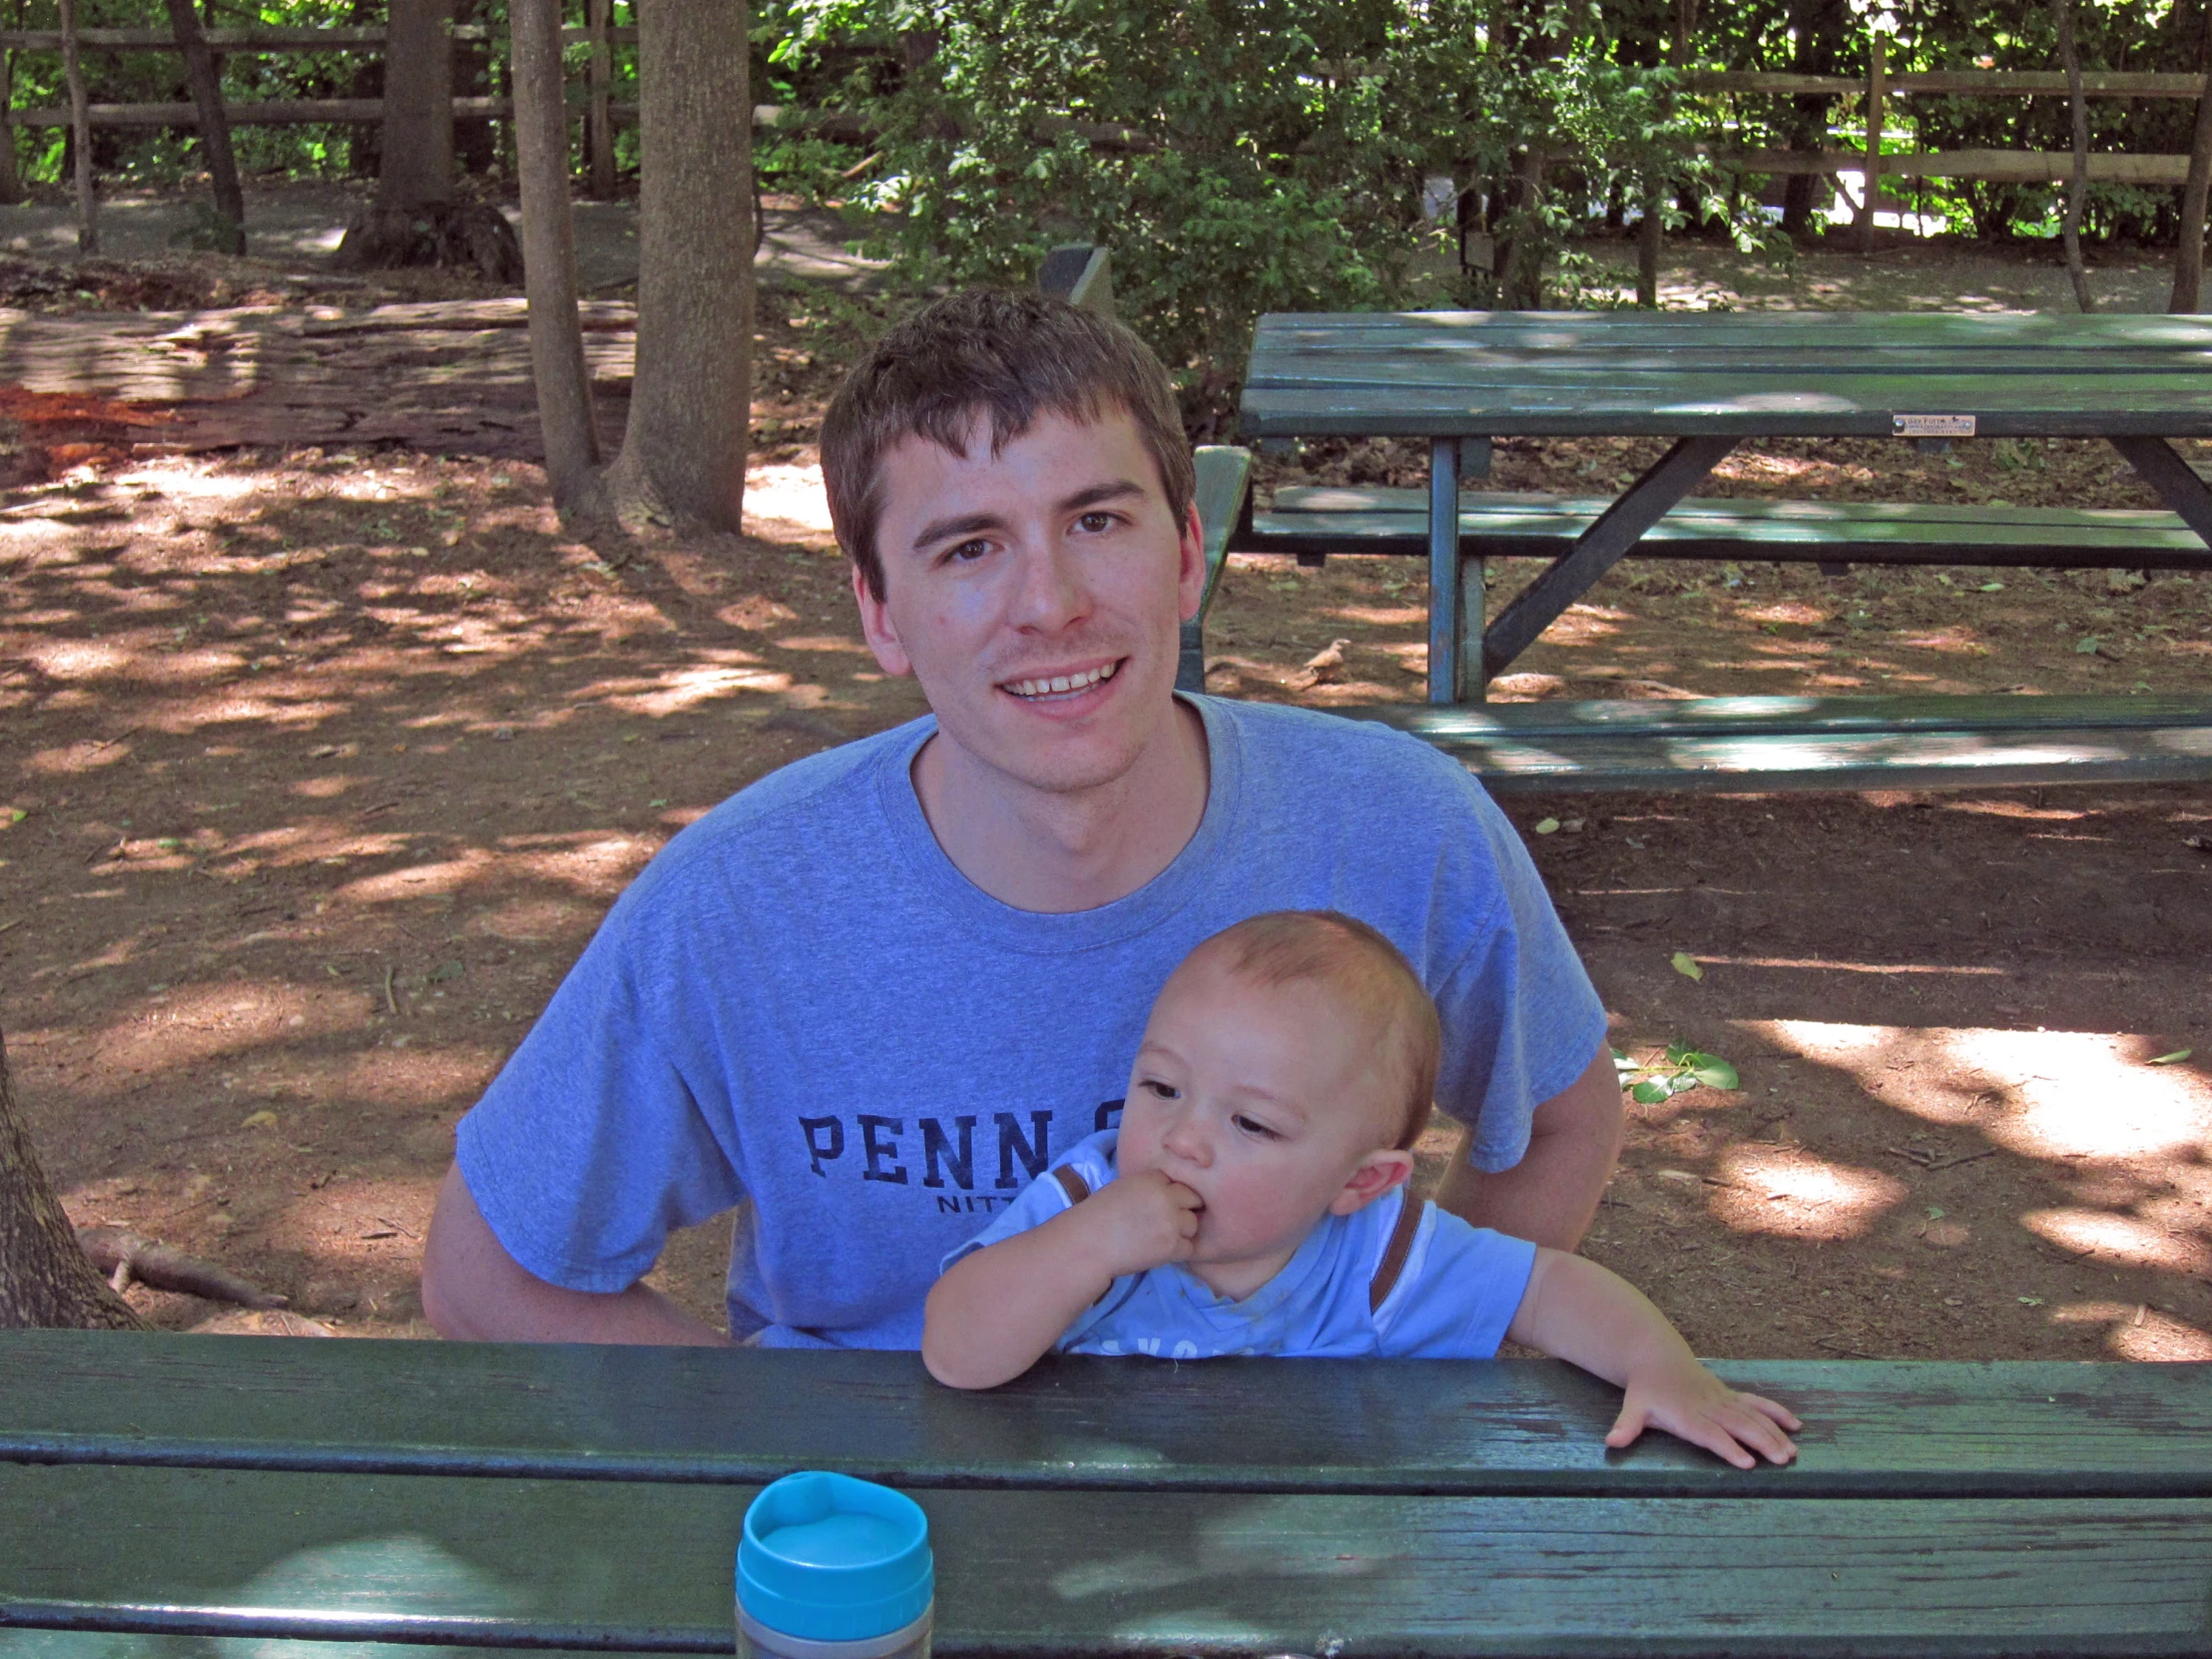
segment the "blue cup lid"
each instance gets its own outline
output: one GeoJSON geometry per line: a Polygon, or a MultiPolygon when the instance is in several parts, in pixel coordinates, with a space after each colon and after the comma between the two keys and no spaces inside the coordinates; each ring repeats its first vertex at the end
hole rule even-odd
{"type": "Polygon", "coordinates": [[[933,1596],[933,1564],[924,1512],[912,1499],[888,1487],[830,1471],[799,1471],[773,1482],[758,1494],[746,1512],[737,1560],[737,1600],[751,1618],[769,1629],[808,1640],[860,1640],[886,1635],[907,1626],[929,1609],[933,1596]]]}

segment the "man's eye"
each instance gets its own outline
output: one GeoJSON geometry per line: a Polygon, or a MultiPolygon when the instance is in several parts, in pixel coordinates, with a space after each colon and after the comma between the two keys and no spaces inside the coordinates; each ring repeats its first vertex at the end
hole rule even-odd
{"type": "Polygon", "coordinates": [[[984,556],[989,551],[989,543],[976,539],[963,542],[948,549],[941,557],[942,562],[972,562],[984,556]]]}
{"type": "Polygon", "coordinates": [[[1271,1127],[1243,1114],[1234,1115],[1233,1123],[1240,1132],[1268,1140],[1277,1140],[1281,1138],[1280,1133],[1271,1127]]]}
{"type": "Polygon", "coordinates": [[[1081,515],[1077,522],[1080,528],[1089,533],[1102,533],[1116,523],[1115,515],[1105,511],[1094,511],[1081,515]]]}

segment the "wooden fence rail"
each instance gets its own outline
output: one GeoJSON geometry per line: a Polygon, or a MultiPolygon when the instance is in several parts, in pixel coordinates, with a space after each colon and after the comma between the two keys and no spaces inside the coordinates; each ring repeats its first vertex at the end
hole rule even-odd
{"type": "MultiPolygon", "coordinates": [[[[209,46],[220,51],[287,52],[333,52],[382,51],[387,31],[379,26],[333,26],[322,28],[211,28],[204,31],[209,46]]],[[[79,48],[115,51],[176,52],[176,38],[170,30],[147,28],[87,28],[76,31],[79,48]]],[[[60,30],[0,30],[0,49],[60,52],[65,44],[60,30]]],[[[450,30],[453,40],[476,42],[504,39],[498,33],[482,25],[459,25],[450,30]]],[[[635,44],[639,33],[635,26],[609,27],[605,37],[614,44],[635,44]]],[[[582,43],[592,38],[586,26],[568,26],[561,31],[565,43],[582,43]]]]}

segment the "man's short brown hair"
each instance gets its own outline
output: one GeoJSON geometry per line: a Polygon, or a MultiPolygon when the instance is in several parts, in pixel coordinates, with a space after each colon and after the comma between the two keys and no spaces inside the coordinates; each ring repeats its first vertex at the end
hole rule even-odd
{"type": "Polygon", "coordinates": [[[1244,983],[1265,988],[1297,982],[1315,982],[1363,1023],[1372,1035],[1379,1064],[1385,1067],[1401,1112],[1393,1124],[1395,1148],[1409,1151],[1429,1118],[1440,1057],[1440,1027],[1433,1001],[1405,957],[1387,937],[1364,921],[1335,910],[1292,910],[1256,914],[1208,938],[1189,958],[1215,964],[1244,983]]]}
{"type": "Polygon", "coordinates": [[[1154,353],[1124,325],[1039,293],[979,287],[938,299],[891,329],[844,381],[825,417],[821,442],[822,466],[834,531],[878,602],[885,595],[884,570],[876,538],[882,512],[881,463],[887,451],[914,435],[964,458],[974,424],[987,416],[993,455],[1045,413],[1089,424],[1116,410],[1128,414],[1158,469],[1166,502],[1180,527],[1194,493],[1194,464],[1167,374],[1154,353]]]}

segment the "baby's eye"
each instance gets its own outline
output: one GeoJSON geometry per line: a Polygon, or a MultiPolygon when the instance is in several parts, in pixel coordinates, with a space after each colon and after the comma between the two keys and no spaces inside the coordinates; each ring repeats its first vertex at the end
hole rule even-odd
{"type": "Polygon", "coordinates": [[[1238,1114],[1233,1117],[1234,1126],[1241,1132],[1266,1140],[1278,1140],[1282,1138],[1278,1131],[1259,1121],[1243,1114],[1238,1114]]]}
{"type": "Polygon", "coordinates": [[[1173,1086],[1163,1081],[1155,1079],[1147,1079],[1141,1086],[1157,1098],[1172,1101],[1180,1098],[1180,1091],[1173,1086]]]}

